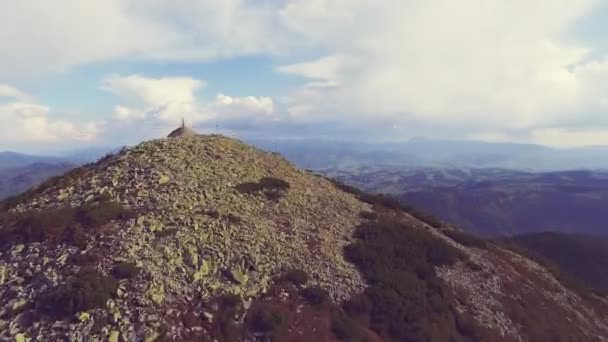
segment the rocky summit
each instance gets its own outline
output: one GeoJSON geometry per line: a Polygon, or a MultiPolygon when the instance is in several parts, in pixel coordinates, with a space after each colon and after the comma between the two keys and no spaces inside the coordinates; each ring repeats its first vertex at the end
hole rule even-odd
{"type": "Polygon", "coordinates": [[[572,341],[602,341],[608,337],[608,303],[603,295],[571,288],[557,274],[514,251],[470,237],[454,228],[433,222],[386,198],[367,195],[295,167],[280,155],[264,152],[234,139],[213,135],[185,135],[174,138],[148,141],[69,172],[4,202],[0,223],[0,341],[280,341],[387,340],[469,341],[478,340],[537,341],[547,338],[572,341]]]}

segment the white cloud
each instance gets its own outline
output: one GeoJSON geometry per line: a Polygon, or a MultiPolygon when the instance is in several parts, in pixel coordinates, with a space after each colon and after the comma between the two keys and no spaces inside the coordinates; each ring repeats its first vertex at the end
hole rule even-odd
{"type": "Polygon", "coordinates": [[[279,71],[310,78],[311,82],[294,93],[290,100],[292,117],[319,119],[329,115],[342,120],[391,120],[402,126],[415,122],[433,124],[444,130],[451,127],[461,135],[478,131],[507,129],[512,130],[528,130],[564,124],[588,124],[606,114],[608,94],[608,63],[588,60],[589,47],[565,41],[564,37],[569,28],[600,2],[591,0],[563,1],[528,1],[470,0],[455,2],[449,0],[421,1],[392,0],[374,3],[364,1],[296,0],[283,13],[285,20],[320,46],[327,47],[331,54],[316,60],[279,67],[279,71]]]}
{"type": "Polygon", "coordinates": [[[190,60],[203,61],[236,56],[280,52],[278,46],[290,41],[282,37],[281,31],[275,28],[277,4],[238,0],[171,1],[159,0],[140,1],[126,0],[83,1],[75,0],[60,0],[48,1],[24,0],[20,1],[3,1],[0,19],[0,45],[6,53],[0,54],[0,75],[6,79],[1,81],[19,81],[26,77],[36,77],[49,73],[64,71],[74,66],[96,62],[121,59],[154,60],[190,60]]]}
{"type": "MultiPolygon", "coordinates": [[[[0,31],[0,47],[9,53],[0,55],[0,82],[65,70],[81,64],[128,59],[150,61],[203,61],[252,55],[280,56],[293,62],[276,68],[281,72],[310,79],[305,85],[289,92],[285,102],[291,120],[309,123],[326,121],[367,124],[374,121],[386,122],[400,127],[433,126],[440,132],[462,137],[488,132],[525,131],[530,138],[533,130],[566,129],[588,130],[598,123],[608,127],[608,61],[597,58],[599,52],[568,35],[572,28],[600,4],[601,0],[465,0],[461,1],[445,0],[299,0],[151,1],[115,0],[86,2],[71,0],[58,0],[50,3],[25,0],[4,3],[0,31]]],[[[152,79],[139,76],[113,76],[104,81],[102,88],[119,96],[122,102],[114,114],[119,120],[132,121],[150,117],[173,123],[183,115],[199,122],[212,120],[223,112],[225,117],[237,117],[237,112],[265,106],[234,100],[227,113],[216,100],[204,104],[197,100],[196,94],[205,84],[189,78],[152,79]]],[[[265,110],[244,118],[259,117],[270,111],[265,110]]]]}
{"type": "Polygon", "coordinates": [[[30,98],[30,96],[24,93],[18,89],[12,86],[4,84],[0,84],[0,99],[3,98],[21,100],[26,100],[30,98]]]}
{"type": "Polygon", "coordinates": [[[30,103],[12,102],[0,106],[0,144],[44,143],[59,143],[67,141],[91,141],[96,137],[100,129],[100,123],[91,123],[77,124],[68,120],[53,118],[49,115],[50,110],[46,106],[30,103]]]}
{"type": "Polygon", "coordinates": [[[255,122],[275,119],[274,101],[268,97],[233,97],[219,93],[214,100],[206,103],[198,100],[195,94],[207,84],[202,81],[187,77],[177,77],[151,78],[138,75],[124,76],[113,75],[104,79],[100,88],[116,95],[126,104],[115,107],[115,118],[123,122],[141,121],[147,119],[159,122],[166,125],[176,125],[183,116],[189,124],[203,124],[213,122],[231,123],[236,121],[247,122],[255,122]]]}

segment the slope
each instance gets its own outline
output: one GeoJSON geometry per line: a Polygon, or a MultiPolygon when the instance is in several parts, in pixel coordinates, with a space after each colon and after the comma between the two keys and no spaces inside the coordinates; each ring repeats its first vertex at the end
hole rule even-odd
{"type": "Polygon", "coordinates": [[[500,241],[508,246],[522,249],[528,255],[556,266],[566,275],[588,287],[604,293],[608,293],[608,273],[601,271],[608,269],[608,239],[600,237],[577,234],[567,234],[551,232],[525,234],[501,239],[500,241]]]}
{"type": "Polygon", "coordinates": [[[0,223],[0,339],[23,341],[85,340],[90,341],[213,341],[266,340],[291,341],[357,339],[408,341],[536,340],[556,337],[568,340],[601,340],[608,335],[608,313],[605,297],[584,297],[559,283],[551,273],[531,260],[492,244],[485,244],[444,227],[434,227],[405,212],[397,202],[357,192],[295,167],[279,155],[263,152],[236,140],[218,136],[194,136],[149,141],[52,179],[34,189],[3,202],[0,223]]]}

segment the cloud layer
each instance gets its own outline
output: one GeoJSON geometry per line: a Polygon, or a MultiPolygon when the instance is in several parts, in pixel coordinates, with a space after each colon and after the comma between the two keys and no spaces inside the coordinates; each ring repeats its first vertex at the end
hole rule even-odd
{"type": "MultiPolygon", "coordinates": [[[[608,57],[569,33],[603,3],[598,0],[462,0],[389,0],[374,2],[363,0],[301,0],[151,1],[111,0],[90,2],[85,5],[75,0],[58,0],[48,4],[26,0],[6,3],[0,23],[0,45],[11,54],[0,54],[0,81],[14,84],[84,64],[115,60],[208,62],[214,60],[254,55],[270,56],[284,62],[276,65],[276,73],[302,77],[302,85],[292,89],[279,101],[271,96],[235,98],[220,94],[214,99],[203,103],[196,94],[205,89],[205,82],[188,77],[149,78],[143,75],[109,76],[103,80],[100,89],[116,95],[119,102],[113,114],[121,122],[134,122],[152,118],[165,123],[176,122],[182,115],[197,123],[225,122],[228,126],[258,128],[267,124],[306,125],[333,123],[358,131],[366,127],[376,128],[378,135],[400,137],[422,134],[444,137],[483,137],[496,140],[512,140],[567,145],[608,143],[608,57]]],[[[25,96],[6,86],[0,89],[0,95],[20,99],[25,96]]]]}
{"type": "Polygon", "coordinates": [[[39,144],[53,143],[69,141],[91,141],[95,139],[103,123],[97,122],[76,123],[69,120],[56,118],[51,115],[49,107],[31,102],[23,102],[24,99],[31,99],[31,96],[24,93],[13,87],[5,85],[0,85],[0,96],[8,98],[8,102],[0,105],[0,148],[4,148],[12,144],[26,144],[30,143],[39,144]]]}

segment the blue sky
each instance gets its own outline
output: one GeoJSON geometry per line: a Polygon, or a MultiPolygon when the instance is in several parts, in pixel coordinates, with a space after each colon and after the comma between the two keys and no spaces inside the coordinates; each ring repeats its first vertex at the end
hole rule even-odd
{"type": "Polygon", "coordinates": [[[360,0],[235,0],[215,1],[117,0],[95,1],[58,0],[51,2],[27,0],[5,3],[0,28],[0,150],[41,151],[101,145],[131,144],[161,136],[183,116],[200,131],[214,130],[217,124],[232,134],[288,138],[322,136],[349,139],[405,139],[421,135],[437,138],[524,142],[564,147],[608,144],[608,4],[598,0],[527,1],[481,0],[389,0],[378,3],[360,0]]]}

